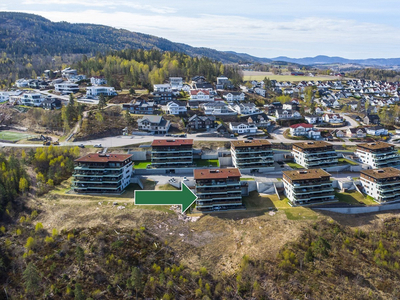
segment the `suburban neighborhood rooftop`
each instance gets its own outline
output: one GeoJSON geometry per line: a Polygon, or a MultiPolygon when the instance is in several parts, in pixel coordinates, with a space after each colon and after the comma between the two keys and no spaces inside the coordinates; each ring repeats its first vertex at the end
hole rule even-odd
{"type": "Polygon", "coordinates": [[[237,141],[231,141],[231,145],[235,148],[246,147],[257,146],[272,145],[270,144],[272,143],[267,140],[245,140],[239,140],[237,141]]]}
{"type": "Polygon", "coordinates": [[[308,169],[306,170],[299,170],[283,171],[284,176],[285,175],[292,180],[296,180],[313,179],[318,179],[322,177],[330,176],[330,174],[322,169],[308,169]]]}
{"type": "Polygon", "coordinates": [[[152,147],[157,146],[178,146],[189,145],[193,145],[193,139],[154,139],[152,143],[152,147]]]}
{"type": "Polygon", "coordinates": [[[385,168],[377,169],[361,170],[360,172],[365,175],[371,177],[375,179],[383,179],[387,178],[400,176],[400,170],[392,167],[387,167],[385,168]]]}
{"type": "Polygon", "coordinates": [[[311,142],[306,142],[294,143],[293,145],[302,149],[309,149],[325,147],[331,146],[333,145],[324,141],[313,141],[311,142]]]}
{"type": "Polygon", "coordinates": [[[227,179],[231,177],[240,177],[241,175],[240,171],[238,169],[234,168],[229,168],[231,169],[195,169],[194,172],[194,178],[195,180],[200,179],[227,179]]]}
{"type": "Polygon", "coordinates": [[[127,154],[106,154],[96,153],[93,153],[86,155],[75,160],[75,162],[98,162],[102,163],[109,162],[123,162],[127,159],[131,157],[133,155],[127,154]]]}
{"type": "Polygon", "coordinates": [[[384,142],[383,142],[377,141],[379,142],[366,143],[362,144],[358,144],[357,147],[360,147],[372,150],[385,149],[394,146],[394,145],[384,142]]]}

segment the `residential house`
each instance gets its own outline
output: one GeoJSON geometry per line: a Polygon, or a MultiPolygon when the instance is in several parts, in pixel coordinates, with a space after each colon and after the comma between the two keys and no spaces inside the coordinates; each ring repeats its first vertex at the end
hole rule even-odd
{"type": "Polygon", "coordinates": [[[223,92],[223,94],[222,94],[224,99],[230,102],[237,101],[241,101],[245,100],[245,94],[242,92],[234,92],[230,91],[232,92],[223,92]]]}
{"type": "Polygon", "coordinates": [[[190,93],[190,100],[201,101],[213,101],[213,97],[211,97],[210,92],[207,90],[191,90],[190,93]]]}
{"type": "Polygon", "coordinates": [[[167,103],[167,105],[163,107],[163,111],[168,114],[174,115],[178,115],[185,114],[187,111],[187,106],[186,108],[187,103],[184,101],[179,101],[175,100],[167,103]]]}
{"type": "Polygon", "coordinates": [[[153,101],[146,101],[142,99],[139,99],[135,101],[135,102],[127,104],[123,104],[122,108],[123,110],[127,110],[131,113],[136,114],[146,114],[151,115],[155,113],[155,107],[156,107],[153,101]]]}
{"type": "Polygon", "coordinates": [[[361,170],[360,177],[362,188],[364,193],[371,197],[376,201],[380,203],[387,203],[400,201],[400,170],[392,167],[386,167],[377,169],[361,170]]]}
{"type": "Polygon", "coordinates": [[[332,201],[335,199],[333,186],[330,178],[330,174],[322,169],[309,169],[307,170],[299,170],[283,171],[283,176],[284,192],[289,201],[289,204],[293,206],[302,205],[332,201]]]}
{"type": "Polygon", "coordinates": [[[79,85],[75,83],[67,82],[64,81],[60,83],[54,84],[55,90],[56,92],[63,93],[77,93],[79,90],[79,85]]]}
{"type": "Polygon", "coordinates": [[[196,115],[194,115],[188,119],[187,125],[187,129],[190,130],[206,130],[216,128],[217,125],[215,116],[199,116],[195,114],[196,115]]]}
{"type": "Polygon", "coordinates": [[[327,123],[334,124],[339,124],[344,122],[343,116],[342,118],[339,114],[327,113],[323,115],[323,121],[327,123]]]}
{"type": "Polygon", "coordinates": [[[339,129],[335,130],[334,130],[333,134],[338,138],[344,138],[346,135],[346,131],[339,129]]]}
{"type": "Polygon", "coordinates": [[[214,93],[214,88],[212,84],[211,83],[198,81],[199,82],[197,82],[193,84],[193,88],[196,90],[207,90],[210,94],[214,93]]]}
{"type": "Polygon", "coordinates": [[[241,116],[240,119],[241,122],[246,122],[250,124],[255,124],[258,128],[262,127],[266,127],[270,125],[271,123],[268,117],[265,113],[256,113],[258,114],[247,115],[241,116]]]}
{"type": "Polygon", "coordinates": [[[367,134],[365,128],[348,128],[346,132],[346,136],[350,138],[365,138],[367,134]]]}
{"type": "Polygon", "coordinates": [[[26,93],[22,95],[20,99],[20,104],[23,105],[30,106],[34,106],[38,107],[41,106],[44,99],[41,93],[26,93]]]}
{"type": "Polygon", "coordinates": [[[296,103],[292,102],[288,101],[290,102],[286,102],[284,103],[282,108],[285,110],[297,110],[298,106],[296,103]]]}
{"type": "Polygon", "coordinates": [[[205,115],[212,115],[216,116],[221,115],[237,115],[237,112],[233,110],[230,106],[225,103],[221,102],[217,101],[219,102],[212,102],[204,103],[200,104],[200,109],[202,109],[203,110],[205,115]]]}
{"type": "Polygon", "coordinates": [[[62,105],[62,101],[60,99],[54,98],[50,96],[43,100],[42,104],[41,104],[43,109],[48,110],[61,109],[62,105]]]}
{"type": "Polygon", "coordinates": [[[153,101],[157,104],[165,105],[165,104],[169,102],[177,99],[176,95],[175,95],[171,92],[154,92],[152,93],[153,97],[153,101]]]}
{"type": "Polygon", "coordinates": [[[147,131],[152,133],[155,134],[166,134],[168,131],[170,127],[170,121],[166,120],[161,116],[160,116],[148,115],[150,116],[145,116],[140,119],[138,119],[138,126],[139,130],[147,131]]]}
{"type": "Polygon", "coordinates": [[[255,88],[254,89],[254,93],[259,95],[263,97],[266,97],[266,90],[262,88],[257,88],[259,87],[255,88]]]}
{"type": "Polygon", "coordinates": [[[219,76],[218,78],[217,76],[217,80],[216,89],[218,90],[222,90],[226,89],[233,88],[233,86],[231,82],[228,78],[228,77],[223,76],[219,76]]]}
{"type": "Polygon", "coordinates": [[[123,193],[126,187],[130,184],[133,171],[132,154],[116,154],[92,153],[75,160],[75,165],[71,187],[74,192],[84,194],[119,194],[123,193]]]}
{"type": "Polygon", "coordinates": [[[95,86],[105,85],[107,84],[107,80],[102,76],[101,77],[99,76],[94,76],[90,78],[90,83],[95,86]]]}
{"type": "Polygon", "coordinates": [[[374,142],[372,143],[357,144],[357,148],[355,154],[361,161],[363,163],[368,165],[374,169],[377,169],[390,166],[399,165],[400,163],[400,157],[394,145],[383,142],[374,142]]]}
{"type": "Polygon", "coordinates": [[[233,108],[238,114],[245,114],[245,115],[258,113],[259,111],[255,104],[253,103],[241,103],[234,105],[233,108]]]}
{"type": "Polygon", "coordinates": [[[181,77],[169,77],[169,82],[171,86],[172,90],[176,90],[180,91],[182,89],[183,85],[183,78],[181,77]]]}
{"type": "Polygon", "coordinates": [[[301,114],[297,111],[281,109],[277,109],[275,113],[276,119],[276,120],[293,119],[298,119],[302,118],[301,114]]]}
{"type": "Polygon", "coordinates": [[[380,119],[378,115],[373,115],[369,114],[365,116],[363,120],[364,124],[369,125],[379,125],[380,123],[380,119]]]}
{"type": "Polygon", "coordinates": [[[95,86],[91,86],[86,88],[86,96],[95,97],[97,97],[101,95],[108,96],[116,96],[117,94],[114,88],[114,87],[95,86]]]}
{"type": "Polygon", "coordinates": [[[243,122],[230,122],[229,124],[229,128],[232,133],[245,134],[252,133],[256,133],[257,131],[257,127],[255,124],[251,124],[243,122]]]}
{"type": "Polygon", "coordinates": [[[170,84],[154,84],[153,86],[154,92],[172,92],[172,88],[170,84]]]}
{"type": "Polygon", "coordinates": [[[338,164],[338,158],[332,144],[322,141],[315,141],[311,142],[306,142],[294,143],[292,146],[292,153],[294,157],[295,162],[300,165],[306,168],[311,168],[328,167],[333,166],[338,164]]]}
{"type": "Polygon", "coordinates": [[[247,184],[240,181],[241,174],[239,170],[235,168],[231,168],[227,169],[194,169],[195,193],[198,197],[196,201],[196,209],[202,212],[226,210],[231,209],[243,209],[244,207],[242,203],[242,186],[247,184]]]}
{"type": "Polygon", "coordinates": [[[383,136],[388,135],[388,130],[381,126],[371,126],[373,127],[368,127],[366,128],[367,134],[375,136],[383,136]]]}
{"type": "Polygon", "coordinates": [[[318,124],[322,122],[323,122],[323,120],[322,116],[318,115],[305,115],[304,117],[306,121],[310,124],[318,124]]]}
{"type": "Polygon", "coordinates": [[[193,167],[193,139],[156,139],[152,141],[151,162],[151,168],[160,168],[169,169],[182,168],[193,167]]]}
{"type": "Polygon", "coordinates": [[[69,67],[66,68],[61,71],[61,73],[62,77],[66,78],[70,78],[69,77],[78,75],[76,69],[72,69],[69,67]]]}
{"type": "Polygon", "coordinates": [[[314,126],[311,124],[299,123],[301,124],[295,124],[290,126],[290,135],[293,136],[306,136],[308,131],[312,130],[314,126]]]}
{"type": "Polygon", "coordinates": [[[15,83],[18,88],[25,88],[29,86],[29,80],[27,80],[23,78],[16,80],[16,82],[15,83]]]}

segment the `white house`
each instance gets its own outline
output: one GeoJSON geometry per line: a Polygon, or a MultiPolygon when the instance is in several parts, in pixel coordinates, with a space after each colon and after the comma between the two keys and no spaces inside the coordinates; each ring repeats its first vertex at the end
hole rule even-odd
{"type": "Polygon", "coordinates": [[[178,115],[183,114],[187,112],[186,103],[187,102],[177,101],[169,101],[166,106],[163,106],[163,111],[168,114],[174,115],[178,115]]]}
{"type": "Polygon", "coordinates": [[[338,114],[324,114],[323,117],[323,121],[327,123],[334,124],[339,124],[344,122],[343,117],[342,117],[338,114]]]}
{"type": "Polygon", "coordinates": [[[311,124],[299,123],[301,124],[295,124],[290,126],[290,135],[293,136],[306,136],[308,131],[312,130],[313,129],[313,125],[311,124]]]}
{"type": "Polygon", "coordinates": [[[257,88],[259,87],[255,88],[254,89],[254,93],[255,93],[263,97],[267,96],[266,95],[266,90],[261,88],[257,88]]]}
{"type": "Polygon", "coordinates": [[[216,116],[221,115],[237,115],[237,112],[232,109],[231,107],[226,104],[222,102],[218,101],[219,102],[212,102],[200,104],[200,108],[204,111],[205,115],[212,115],[216,116]]]}
{"type": "Polygon", "coordinates": [[[211,101],[214,99],[210,96],[210,92],[207,90],[190,90],[190,100],[203,101],[211,101]]]}
{"type": "Polygon", "coordinates": [[[22,95],[22,97],[20,98],[20,102],[22,105],[33,106],[37,106],[35,107],[41,106],[41,105],[44,100],[43,96],[39,93],[29,93],[22,95]]]}
{"type": "Polygon", "coordinates": [[[95,86],[103,85],[107,84],[107,80],[103,77],[95,76],[90,78],[90,83],[95,86]]]}
{"type": "Polygon", "coordinates": [[[224,92],[223,94],[223,98],[230,102],[235,101],[241,101],[245,100],[245,94],[242,92],[224,92]]]}
{"type": "Polygon", "coordinates": [[[374,127],[370,127],[366,128],[366,130],[367,134],[371,135],[376,136],[388,135],[388,130],[380,126],[372,126],[374,127]]]}
{"type": "Polygon", "coordinates": [[[307,115],[304,117],[306,121],[310,124],[315,124],[323,122],[323,120],[322,116],[314,115],[307,115]]]}
{"type": "Polygon", "coordinates": [[[10,97],[14,96],[18,96],[22,94],[22,92],[18,90],[16,91],[4,91],[0,92],[0,103],[3,102],[9,101],[10,99],[10,97]]]}
{"type": "Polygon", "coordinates": [[[277,109],[275,113],[276,117],[276,120],[283,119],[299,119],[301,118],[301,114],[300,113],[296,111],[290,110],[277,109]]]}
{"type": "Polygon", "coordinates": [[[105,96],[113,96],[117,95],[116,91],[115,91],[114,87],[113,87],[93,86],[91,87],[87,87],[86,90],[86,96],[91,96],[95,97],[100,95],[102,94],[105,96]]]}
{"type": "Polygon", "coordinates": [[[169,77],[169,82],[171,86],[171,88],[177,90],[181,90],[183,86],[183,81],[182,77],[169,77]]]}
{"type": "Polygon", "coordinates": [[[170,84],[154,84],[154,92],[172,92],[172,88],[170,84]]]}
{"type": "Polygon", "coordinates": [[[242,122],[231,122],[230,124],[229,122],[229,127],[232,132],[240,134],[255,133],[257,132],[257,126],[254,124],[250,124],[242,122]]]}
{"type": "Polygon", "coordinates": [[[16,80],[16,83],[15,83],[18,88],[22,88],[30,86],[29,85],[29,80],[27,80],[23,78],[21,79],[16,80]]]}
{"type": "Polygon", "coordinates": [[[75,93],[79,91],[79,87],[78,84],[69,82],[60,82],[62,83],[57,83],[54,85],[55,89],[56,92],[65,93],[75,93]]]}
{"type": "Polygon", "coordinates": [[[240,103],[235,105],[234,104],[233,109],[239,114],[254,114],[260,112],[254,103],[240,103]]]}

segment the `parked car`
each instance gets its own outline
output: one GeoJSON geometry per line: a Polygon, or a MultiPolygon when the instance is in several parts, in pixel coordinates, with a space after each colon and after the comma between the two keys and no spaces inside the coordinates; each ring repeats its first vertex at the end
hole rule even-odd
{"type": "Polygon", "coordinates": [[[100,144],[95,144],[94,147],[97,148],[101,148],[103,146],[100,144]]]}
{"type": "Polygon", "coordinates": [[[253,140],[253,137],[247,137],[247,140],[253,140]]]}
{"type": "Polygon", "coordinates": [[[166,137],[171,137],[173,135],[169,134],[165,134],[166,137]]]}
{"type": "Polygon", "coordinates": [[[77,146],[80,148],[85,148],[85,145],[81,144],[77,146]]]}
{"type": "Polygon", "coordinates": [[[182,135],[179,135],[179,137],[184,137],[184,138],[188,135],[184,134],[180,134],[182,135]]]}

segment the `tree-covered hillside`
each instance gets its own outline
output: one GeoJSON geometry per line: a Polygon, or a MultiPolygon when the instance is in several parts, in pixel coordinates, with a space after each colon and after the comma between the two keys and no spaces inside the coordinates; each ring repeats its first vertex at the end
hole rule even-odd
{"type": "Polygon", "coordinates": [[[107,26],[88,24],[73,24],[65,22],[53,22],[40,16],[30,14],[10,12],[0,12],[0,52],[3,52],[10,56],[18,56],[39,54],[43,55],[84,54],[94,55],[98,52],[104,53],[110,50],[133,49],[156,49],[164,51],[173,51],[182,52],[192,56],[206,56],[227,63],[235,63],[250,59],[257,60],[257,58],[245,55],[228,52],[223,52],[207,48],[196,48],[184,44],[172,42],[166,39],[140,33],[132,32],[107,26]]]}

